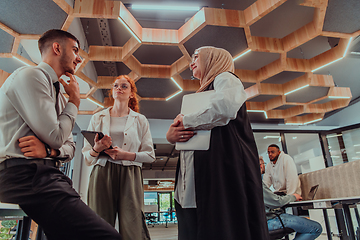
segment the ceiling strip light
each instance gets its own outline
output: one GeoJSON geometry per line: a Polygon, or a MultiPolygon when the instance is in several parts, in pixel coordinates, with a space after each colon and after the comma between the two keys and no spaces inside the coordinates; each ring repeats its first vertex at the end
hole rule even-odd
{"type": "Polygon", "coordinates": [[[140,44],[141,42],[140,40],[137,36],[128,26],[119,16],[118,18],[120,21],[127,29],[135,38],[140,44]]]}
{"type": "Polygon", "coordinates": [[[167,98],[166,97],[166,101],[167,101],[174,97],[183,91],[179,90],[179,91],[167,98]]]}
{"type": "Polygon", "coordinates": [[[262,110],[247,110],[247,112],[263,112],[265,116],[266,119],[268,119],[268,117],[266,111],[262,110]]]}
{"type": "Polygon", "coordinates": [[[288,125],[303,125],[303,123],[294,123],[291,122],[287,123],[284,124],[288,125]]]}
{"type": "Polygon", "coordinates": [[[177,86],[182,92],[183,90],[180,86],[173,78],[172,76],[171,79],[177,86]]]}
{"type": "Polygon", "coordinates": [[[235,61],[243,56],[248,53],[251,52],[251,49],[250,49],[245,52],[234,58],[233,61],[235,61]]]}
{"type": "Polygon", "coordinates": [[[305,122],[304,125],[312,123],[319,121],[323,120],[321,119],[323,118],[319,118],[308,122],[305,122]]]}
{"type": "Polygon", "coordinates": [[[288,92],[283,95],[288,95],[289,94],[297,91],[309,86],[309,84],[306,85],[301,87],[294,90],[288,92]]]}
{"type": "Polygon", "coordinates": [[[345,57],[349,48],[352,41],[352,38],[354,37],[352,37],[350,38],[344,53],[343,56],[344,57],[345,57]]]}
{"type": "Polygon", "coordinates": [[[280,137],[281,136],[267,136],[263,137],[263,139],[273,138],[277,138],[276,139],[280,137]]]}
{"type": "Polygon", "coordinates": [[[326,138],[330,138],[335,137],[342,136],[342,134],[335,134],[337,135],[332,135],[326,136],[326,138]]]}
{"type": "Polygon", "coordinates": [[[328,96],[328,98],[337,99],[347,99],[352,97],[346,96],[328,96]]]}
{"type": "Polygon", "coordinates": [[[90,98],[86,98],[86,99],[95,104],[103,108],[105,107],[101,104],[95,101],[90,98]]]}
{"type": "Polygon", "coordinates": [[[343,55],[344,56],[340,58],[333,61],[322,66],[311,71],[312,72],[316,71],[331,64],[336,62],[344,58],[346,55],[352,41],[352,36],[349,40],[349,41],[343,55]]]}
{"type": "Polygon", "coordinates": [[[14,56],[13,57],[13,58],[22,63],[28,66],[30,66],[30,64],[29,64],[14,56]]]}
{"type": "Polygon", "coordinates": [[[157,5],[141,4],[132,4],[131,7],[134,10],[149,10],[168,11],[199,11],[201,7],[197,6],[191,6],[167,5],[155,4],[157,5]]]}
{"type": "Polygon", "coordinates": [[[342,57],[340,58],[335,60],[322,66],[311,71],[312,72],[314,72],[327,66],[340,60],[344,58],[342,57]]]}

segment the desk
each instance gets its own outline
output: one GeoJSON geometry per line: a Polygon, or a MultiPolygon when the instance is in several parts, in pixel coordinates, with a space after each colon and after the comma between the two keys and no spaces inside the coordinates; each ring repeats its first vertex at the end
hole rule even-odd
{"type": "Polygon", "coordinates": [[[168,220],[167,216],[171,217],[170,218],[170,221],[174,220],[173,219],[172,213],[176,211],[155,211],[151,212],[145,212],[145,217],[149,222],[152,225],[154,225],[154,223],[161,222],[160,219],[162,213],[165,220],[166,225],[165,226],[167,229],[168,220]],[[157,221],[156,222],[156,217],[159,220],[157,221]]]}
{"type": "Polygon", "coordinates": [[[17,218],[15,219],[20,219],[19,224],[18,222],[17,228],[16,239],[23,240],[28,240],[29,238],[30,232],[31,220],[23,211],[17,204],[13,204],[3,203],[0,202],[0,219],[3,220],[7,220],[17,218]]]}
{"type": "Polygon", "coordinates": [[[0,219],[3,219],[9,216],[16,217],[23,217],[27,215],[23,212],[23,211],[17,204],[13,204],[3,203],[0,202],[0,219]]]}
{"type": "Polygon", "coordinates": [[[354,228],[351,217],[349,206],[356,204],[360,202],[360,196],[356,196],[354,197],[335,198],[327,199],[322,199],[310,200],[294,202],[289,203],[284,207],[304,207],[307,209],[323,209],[323,211],[328,239],[331,240],[332,238],[331,234],[329,221],[327,215],[326,209],[342,209],[344,214],[345,219],[346,227],[345,229],[340,229],[343,233],[347,233],[350,240],[355,240],[354,228]]]}

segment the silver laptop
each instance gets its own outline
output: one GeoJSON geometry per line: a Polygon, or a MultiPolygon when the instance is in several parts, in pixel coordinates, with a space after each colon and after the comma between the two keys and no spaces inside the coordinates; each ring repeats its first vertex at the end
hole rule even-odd
{"type": "Polygon", "coordinates": [[[312,186],[308,194],[307,200],[313,200],[317,191],[317,190],[319,186],[319,184],[312,186]]]}

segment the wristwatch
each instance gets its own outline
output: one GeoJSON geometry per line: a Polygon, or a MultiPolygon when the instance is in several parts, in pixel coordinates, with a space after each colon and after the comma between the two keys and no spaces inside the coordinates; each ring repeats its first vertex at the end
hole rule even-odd
{"type": "Polygon", "coordinates": [[[46,156],[46,157],[50,157],[51,153],[51,147],[47,144],[45,142],[44,146],[45,144],[45,150],[47,155],[46,156]]]}

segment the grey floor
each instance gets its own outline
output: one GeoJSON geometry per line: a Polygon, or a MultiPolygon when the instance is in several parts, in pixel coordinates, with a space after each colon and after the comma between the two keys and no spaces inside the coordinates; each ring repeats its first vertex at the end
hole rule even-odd
{"type": "Polygon", "coordinates": [[[178,238],[177,224],[172,223],[168,223],[168,225],[167,229],[165,224],[154,225],[154,227],[148,225],[148,227],[150,234],[152,240],[177,240],[178,238]]]}
{"type": "MultiPolygon", "coordinates": [[[[177,225],[173,223],[169,223],[167,229],[164,224],[157,225],[153,226],[155,227],[149,226],[148,227],[150,234],[152,240],[177,240],[178,233],[177,230],[177,225]]],[[[328,239],[326,235],[326,234],[323,233],[322,235],[317,238],[317,240],[326,240],[328,239]]],[[[333,236],[333,240],[337,240],[340,239],[340,238],[333,236]]],[[[290,239],[292,239],[295,237],[294,233],[291,237],[290,235],[290,239]]]]}

